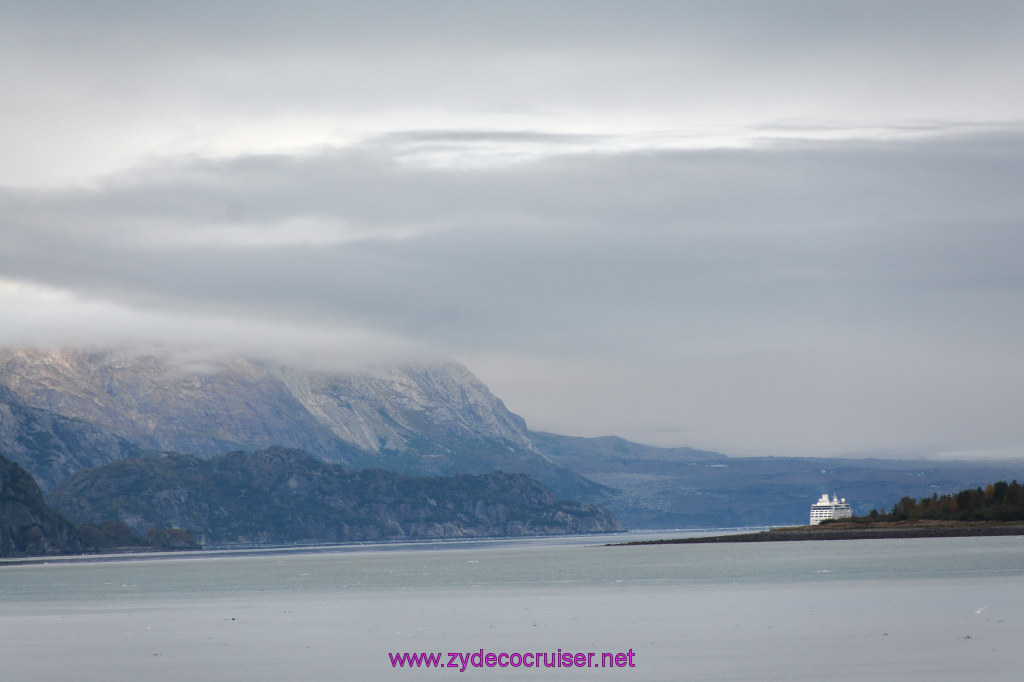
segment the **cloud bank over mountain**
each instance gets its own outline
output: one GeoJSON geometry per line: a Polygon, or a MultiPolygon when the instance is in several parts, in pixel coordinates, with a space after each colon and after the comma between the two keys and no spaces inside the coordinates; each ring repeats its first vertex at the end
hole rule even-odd
{"type": "Polygon", "coordinates": [[[105,344],[130,339],[203,345],[344,366],[389,357],[454,357],[466,364],[534,428],[584,435],[617,433],[640,441],[711,448],[737,454],[1016,454],[1024,452],[1019,386],[1024,385],[1024,275],[1016,256],[1024,251],[1024,140],[1023,49],[1013,35],[1024,10],[1010,3],[890,3],[884,13],[857,3],[640,3],[629,10],[616,3],[569,3],[554,6],[472,3],[301,4],[287,11],[257,3],[157,8],[112,3],[92,12],[43,4],[11,8],[0,32],[0,70],[16,84],[0,117],[0,138],[10,152],[0,164],[0,344],[105,344]]]}

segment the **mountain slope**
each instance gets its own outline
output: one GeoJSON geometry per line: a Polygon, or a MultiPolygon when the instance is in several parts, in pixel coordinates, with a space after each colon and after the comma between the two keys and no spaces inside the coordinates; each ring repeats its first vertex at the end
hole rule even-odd
{"type": "Polygon", "coordinates": [[[207,456],[244,447],[264,447],[275,444],[300,445],[331,459],[348,463],[345,456],[356,449],[345,446],[311,416],[278,379],[254,363],[237,359],[222,359],[214,363],[109,349],[48,351],[28,349],[0,349],[0,383],[9,386],[27,405],[65,416],[85,420],[146,448],[159,451],[181,451],[207,456]]]}
{"type": "MultiPolygon", "coordinates": [[[[313,372],[297,367],[239,358],[198,359],[179,354],[107,349],[48,350],[0,348],[0,384],[5,384],[30,407],[89,422],[118,437],[150,450],[187,452],[203,458],[237,450],[251,450],[277,445],[305,450],[319,458],[357,468],[370,467],[421,474],[485,473],[497,469],[534,475],[560,495],[577,499],[601,493],[601,487],[550,461],[534,449],[522,419],[512,413],[470,372],[455,362],[391,365],[350,372],[313,372]]],[[[110,458],[91,461],[92,466],[110,458]]]]}
{"type": "Polygon", "coordinates": [[[31,407],[5,386],[0,385],[0,451],[31,473],[44,490],[50,490],[72,473],[81,469],[140,455],[143,450],[126,440],[83,420],[64,417],[42,409],[31,407]]]}
{"type": "Polygon", "coordinates": [[[60,514],[46,505],[41,491],[31,475],[16,463],[0,455],[0,557],[17,556],[63,554],[81,552],[85,547],[75,527],[60,514]]]}
{"type": "Polygon", "coordinates": [[[140,533],[149,527],[171,526],[190,530],[203,544],[322,542],[433,537],[437,538],[604,532],[623,529],[614,517],[602,507],[561,501],[531,478],[520,474],[493,473],[479,476],[415,477],[380,470],[348,471],[295,450],[273,447],[254,453],[231,453],[204,460],[185,455],[167,455],[123,461],[74,474],[51,494],[51,502],[74,519],[94,523],[113,517],[140,533]]]}
{"type": "Polygon", "coordinates": [[[659,448],[632,443],[620,438],[577,438],[534,432],[530,437],[548,457],[615,491],[600,501],[630,528],[723,527],[806,524],[810,504],[824,492],[837,492],[850,501],[855,513],[866,514],[874,507],[883,507],[906,495],[929,496],[985,484],[995,480],[1021,478],[1024,462],[960,462],[950,461],[764,457],[737,458],[685,448],[659,448]]]}
{"type": "Polygon", "coordinates": [[[630,528],[699,527],[804,523],[808,506],[824,492],[835,492],[849,499],[859,514],[902,497],[948,492],[1003,479],[1021,478],[1022,462],[965,462],[791,458],[737,458],[685,448],[655,448],[616,438],[578,438],[526,431],[526,425],[463,366],[449,362],[380,366],[359,371],[327,372],[237,358],[207,359],[178,355],[107,350],[44,351],[0,348],[0,382],[13,390],[0,392],[0,443],[49,489],[71,472],[146,451],[177,450],[205,458],[227,452],[279,445],[305,450],[319,459],[356,468],[376,468],[415,474],[485,473],[497,470],[530,474],[562,498],[606,504],[630,528]]]}
{"type": "Polygon", "coordinates": [[[400,452],[428,448],[444,452],[468,443],[497,443],[514,450],[528,450],[532,447],[524,421],[512,413],[466,368],[453,361],[382,366],[372,370],[346,373],[304,372],[288,366],[277,366],[272,369],[304,407],[339,438],[370,452],[400,452]]]}

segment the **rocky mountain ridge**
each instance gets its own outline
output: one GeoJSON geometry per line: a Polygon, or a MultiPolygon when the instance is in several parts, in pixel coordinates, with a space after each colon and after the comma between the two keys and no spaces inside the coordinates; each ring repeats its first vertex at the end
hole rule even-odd
{"type": "Polygon", "coordinates": [[[809,505],[824,492],[838,492],[861,513],[906,495],[921,496],[1022,477],[1024,462],[761,457],[738,458],[687,448],[657,448],[614,437],[583,438],[533,432],[463,366],[448,361],[338,371],[313,371],[290,365],[235,358],[213,359],[183,352],[148,352],[107,349],[50,351],[0,348],[0,452],[8,452],[49,490],[75,471],[146,453],[174,450],[205,458],[238,450],[255,450],[276,445],[304,450],[324,461],[340,463],[353,469],[374,468],[423,475],[504,471],[531,474],[561,498],[603,504],[630,528],[715,527],[803,523],[809,505]]]}
{"type": "Polygon", "coordinates": [[[603,485],[611,492],[600,501],[630,528],[673,528],[799,525],[807,523],[810,504],[823,492],[838,492],[850,501],[855,513],[866,514],[874,507],[884,507],[906,495],[922,497],[1022,477],[1024,461],[961,461],[770,457],[734,457],[688,448],[661,448],[633,443],[617,437],[583,438],[531,431],[534,444],[551,459],[603,485]]]}
{"type": "Polygon", "coordinates": [[[85,420],[66,417],[43,409],[31,407],[6,386],[0,384],[0,452],[30,472],[44,491],[50,490],[75,471],[143,454],[144,450],[135,444],[85,420]]]}
{"type": "Polygon", "coordinates": [[[293,395],[340,439],[370,452],[402,452],[415,449],[424,439],[447,450],[449,441],[466,442],[478,441],[501,443],[512,449],[527,451],[532,449],[525,422],[517,415],[512,414],[477,378],[462,365],[450,361],[444,362],[385,365],[359,372],[335,373],[301,371],[289,366],[263,365],[283,381],[293,395]]]}
{"type": "MultiPolygon", "coordinates": [[[[531,474],[563,496],[578,498],[599,493],[601,487],[552,462],[534,448],[523,420],[514,414],[465,368],[454,361],[381,366],[342,372],[311,371],[293,366],[246,358],[190,356],[181,352],[154,352],[119,349],[52,349],[4,348],[0,350],[0,383],[29,408],[89,423],[98,430],[137,446],[136,450],[173,451],[207,457],[228,452],[280,446],[304,450],[321,459],[355,468],[381,468],[418,474],[484,473],[498,469],[531,474]]],[[[58,481],[42,461],[50,455],[21,452],[18,459],[50,488],[58,481]]],[[[106,454],[87,463],[91,466],[112,461],[106,454]]]]}
{"type": "Polygon", "coordinates": [[[165,455],[126,460],[77,473],[60,485],[50,497],[51,503],[75,521],[95,523],[114,518],[140,533],[146,528],[171,526],[188,530],[204,545],[314,543],[420,538],[462,538],[622,531],[620,523],[605,508],[560,500],[531,477],[521,474],[496,473],[439,477],[419,477],[379,470],[352,471],[316,459],[301,451],[276,447],[252,453],[234,452],[204,460],[188,455],[165,455]]]}

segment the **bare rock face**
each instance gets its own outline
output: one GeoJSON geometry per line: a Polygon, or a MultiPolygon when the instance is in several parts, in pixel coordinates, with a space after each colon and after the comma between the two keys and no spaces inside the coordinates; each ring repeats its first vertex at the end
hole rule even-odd
{"type": "Polygon", "coordinates": [[[274,444],[298,444],[343,462],[346,448],[328,433],[290,393],[281,381],[256,364],[234,358],[213,363],[115,350],[83,350],[41,351],[25,349],[0,350],[0,384],[5,384],[30,406],[68,417],[85,420],[141,446],[158,451],[181,451],[207,456],[244,447],[264,447],[274,444]]]}
{"type": "MultiPolygon", "coordinates": [[[[535,450],[523,419],[511,413],[475,376],[455,361],[381,366],[356,371],[326,372],[243,358],[206,358],[179,353],[109,349],[77,349],[51,350],[0,348],[0,380],[27,408],[89,423],[98,431],[143,450],[184,452],[204,458],[227,452],[279,446],[301,449],[321,459],[355,468],[378,468],[421,474],[483,473],[499,470],[532,474],[561,495],[576,498],[592,495],[602,488],[556,464],[535,450]]],[[[74,470],[130,456],[127,451],[108,448],[102,453],[83,455],[89,462],[73,462],[48,472],[43,457],[21,452],[19,460],[50,487],[74,470]]]]}
{"type": "Polygon", "coordinates": [[[125,439],[83,420],[65,417],[42,409],[31,407],[4,385],[0,385],[0,452],[31,472],[45,492],[50,490],[72,473],[81,469],[141,455],[142,449],[125,439]]]}
{"type": "Polygon", "coordinates": [[[426,364],[389,365],[359,372],[343,373],[311,373],[280,366],[275,371],[294,396],[339,438],[370,452],[392,451],[399,452],[417,449],[425,442],[431,443],[440,451],[450,450],[450,443],[481,442],[496,442],[515,449],[530,450],[532,446],[524,421],[512,413],[466,368],[452,361],[426,364]]]}

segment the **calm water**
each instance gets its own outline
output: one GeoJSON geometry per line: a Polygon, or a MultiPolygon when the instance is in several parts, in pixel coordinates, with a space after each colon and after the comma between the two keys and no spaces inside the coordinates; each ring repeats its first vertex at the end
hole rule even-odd
{"type": "Polygon", "coordinates": [[[1016,677],[1024,659],[1024,538],[1007,537],[603,548],[575,540],[417,545],[255,553],[214,553],[186,556],[0,565],[0,655],[6,680],[182,680],[519,679],[753,680],[854,679],[949,680],[1016,677]],[[388,653],[422,652],[468,653],[487,652],[610,653],[633,651],[635,668],[491,668],[393,669],[388,653]]]}

